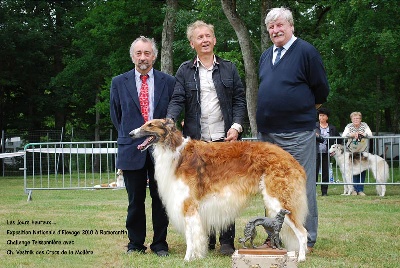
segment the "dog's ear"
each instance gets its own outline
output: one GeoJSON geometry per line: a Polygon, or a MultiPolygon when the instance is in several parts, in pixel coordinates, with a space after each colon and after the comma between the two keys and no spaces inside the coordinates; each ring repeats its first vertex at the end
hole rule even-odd
{"type": "Polygon", "coordinates": [[[170,124],[174,124],[174,123],[173,119],[169,118],[166,118],[165,120],[165,124],[168,124],[166,125],[170,124]]]}
{"type": "Polygon", "coordinates": [[[173,131],[177,128],[176,127],[174,120],[170,118],[166,118],[165,121],[165,122],[164,126],[168,128],[172,131],[173,131]]]}

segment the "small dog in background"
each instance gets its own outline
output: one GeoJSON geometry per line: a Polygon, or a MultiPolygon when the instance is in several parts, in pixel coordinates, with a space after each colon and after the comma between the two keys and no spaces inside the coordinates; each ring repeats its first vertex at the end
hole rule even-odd
{"type": "Polygon", "coordinates": [[[125,187],[124,179],[123,175],[123,171],[120,169],[119,168],[116,174],[118,175],[117,178],[116,187],[125,187]]]}
{"type": "Polygon", "coordinates": [[[93,186],[95,187],[93,188],[120,188],[125,187],[124,179],[123,175],[123,171],[120,169],[118,169],[116,175],[117,173],[117,180],[108,184],[108,183],[101,184],[93,186]]]}

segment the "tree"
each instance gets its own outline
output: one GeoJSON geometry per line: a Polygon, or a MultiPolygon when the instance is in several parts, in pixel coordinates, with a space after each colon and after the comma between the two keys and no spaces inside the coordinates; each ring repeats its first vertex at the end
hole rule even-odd
{"type": "Polygon", "coordinates": [[[272,7],[272,1],[270,0],[262,0],[261,3],[261,17],[260,15],[261,21],[260,25],[261,33],[261,51],[263,51],[267,49],[268,45],[272,43],[269,38],[269,34],[267,29],[265,25],[265,19],[266,15],[268,12],[272,7]]]}
{"type": "Polygon", "coordinates": [[[174,70],[173,67],[173,50],[174,32],[174,28],[176,20],[176,13],[178,4],[177,0],[167,0],[166,3],[165,16],[163,26],[162,36],[161,57],[161,71],[168,73],[172,75],[174,70]]]}
{"type": "Polygon", "coordinates": [[[326,104],[332,111],[331,122],[341,128],[349,121],[349,113],[356,109],[363,113],[363,119],[376,131],[400,132],[400,92],[396,89],[400,81],[400,73],[398,65],[400,54],[399,44],[400,28],[397,21],[400,16],[400,7],[397,0],[351,0],[347,1],[327,0],[316,1],[260,0],[243,1],[227,0],[180,1],[174,0],[163,1],[159,0],[144,1],[90,0],[52,1],[0,0],[0,129],[40,129],[46,127],[62,127],[89,132],[100,140],[102,135],[109,137],[109,128],[113,129],[109,115],[109,85],[112,77],[134,68],[128,53],[131,42],[140,35],[154,37],[161,52],[161,60],[156,60],[155,67],[171,74],[185,61],[195,56],[185,35],[187,24],[199,19],[214,25],[217,42],[215,49],[216,54],[235,63],[247,90],[248,111],[252,135],[255,136],[255,100],[258,87],[258,58],[270,44],[264,22],[267,11],[272,7],[285,6],[291,9],[295,18],[295,35],[313,44],[320,52],[327,70],[331,93],[326,104]],[[147,8],[150,3],[155,8],[147,8]]]}
{"type": "Polygon", "coordinates": [[[0,81],[4,103],[1,114],[2,129],[40,129],[47,126],[48,118],[53,117],[52,124],[60,127],[65,125],[66,119],[64,109],[70,95],[60,86],[53,87],[49,85],[52,77],[63,69],[63,55],[71,46],[71,41],[73,33],[72,29],[76,21],[81,19],[83,12],[83,7],[88,6],[86,1],[8,1],[0,1],[1,13],[5,16],[2,25],[2,40],[5,46],[1,46],[2,62],[0,69],[1,77],[0,81]]]}
{"type": "MultiPolygon", "coordinates": [[[[73,110],[72,125],[76,128],[84,130],[94,129],[93,134],[103,129],[103,135],[108,135],[108,130],[113,128],[109,115],[109,88],[112,77],[134,68],[129,55],[129,48],[133,40],[142,35],[155,38],[157,44],[161,43],[162,22],[165,16],[158,11],[165,5],[159,1],[153,3],[159,8],[149,9],[140,2],[110,1],[98,1],[87,13],[85,18],[76,24],[76,32],[80,34],[73,41],[73,52],[65,58],[66,66],[53,80],[54,85],[62,85],[73,92],[69,105],[73,110]]],[[[157,60],[156,66],[160,64],[157,60]]]]}
{"type": "Polygon", "coordinates": [[[244,62],[246,82],[246,91],[247,107],[251,130],[252,137],[256,137],[257,133],[257,128],[255,120],[256,106],[257,102],[258,80],[256,72],[256,66],[247,27],[240,18],[236,11],[236,0],[221,0],[222,8],[230,23],[234,29],[238,38],[242,53],[244,62]]]}
{"type": "Polygon", "coordinates": [[[367,121],[373,131],[390,131],[399,132],[400,128],[399,122],[400,110],[397,104],[400,100],[400,95],[396,85],[399,81],[399,68],[397,63],[399,59],[399,44],[398,39],[400,32],[397,21],[400,16],[400,12],[397,0],[387,1],[328,1],[332,8],[327,15],[328,19],[319,42],[324,55],[332,91],[329,102],[341,120],[342,128],[349,120],[349,114],[354,110],[363,112],[363,121],[367,121]]]}

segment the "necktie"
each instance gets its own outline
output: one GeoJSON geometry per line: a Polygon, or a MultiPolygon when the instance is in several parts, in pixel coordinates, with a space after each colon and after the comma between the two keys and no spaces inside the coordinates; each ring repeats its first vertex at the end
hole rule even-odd
{"type": "Polygon", "coordinates": [[[149,121],[148,120],[149,112],[149,105],[148,82],[147,84],[148,75],[141,75],[140,77],[142,81],[142,83],[139,96],[139,100],[142,114],[145,122],[149,121]]]}
{"type": "Polygon", "coordinates": [[[278,51],[276,58],[274,62],[274,65],[277,64],[281,57],[281,53],[284,48],[282,47],[277,47],[279,48],[274,49],[278,51]]]}

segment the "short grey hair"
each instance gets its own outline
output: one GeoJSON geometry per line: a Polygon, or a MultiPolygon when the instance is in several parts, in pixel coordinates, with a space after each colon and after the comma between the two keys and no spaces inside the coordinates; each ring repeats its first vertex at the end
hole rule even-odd
{"type": "Polygon", "coordinates": [[[357,111],[353,112],[350,114],[350,119],[351,119],[356,116],[357,116],[361,117],[359,118],[362,119],[362,113],[357,111]]]}
{"type": "Polygon", "coordinates": [[[265,19],[265,24],[267,27],[268,28],[269,23],[276,21],[278,18],[282,17],[287,21],[288,21],[291,26],[294,26],[294,22],[292,13],[289,9],[282,7],[278,8],[274,8],[269,11],[265,19]]]}
{"type": "Polygon", "coordinates": [[[186,34],[189,41],[190,42],[193,35],[193,31],[197,28],[202,27],[206,27],[210,29],[215,38],[214,27],[212,24],[208,24],[203,21],[199,20],[198,20],[188,26],[186,34]]]}
{"type": "Polygon", "coordinates": [[[149,42],[151,43],[153,52],[155,56],[155,60],[157,58],[158,52],[154,38],[150,38],[143,36],[141,36],[139,37],[133,41],[130,47],[130,49],[129,51],[131,59],[133,58],[134,54],[134,48],[137,42],[140,41],[144,42],[145,43],[149,42]]]}

